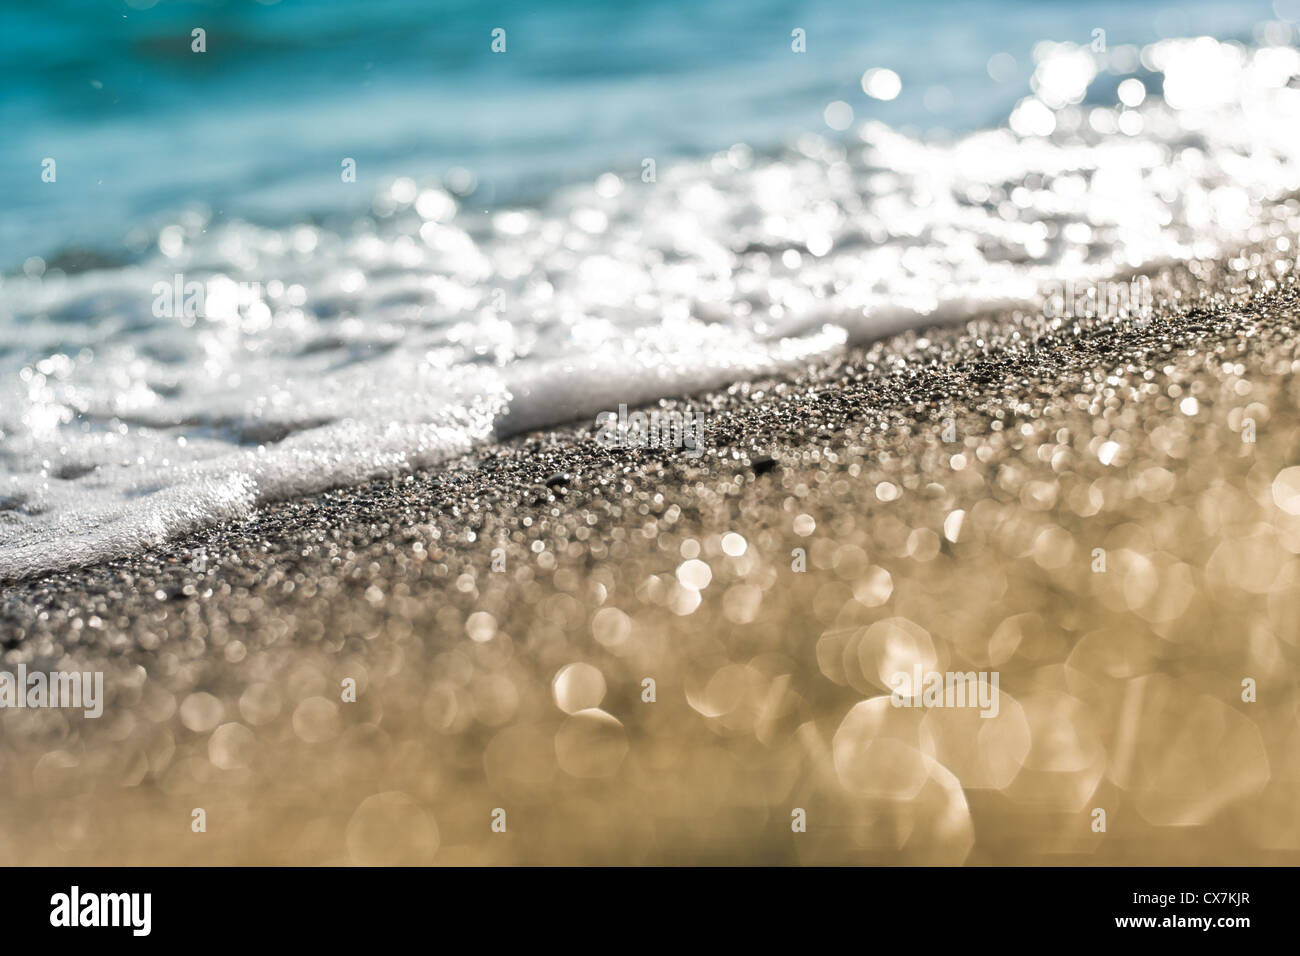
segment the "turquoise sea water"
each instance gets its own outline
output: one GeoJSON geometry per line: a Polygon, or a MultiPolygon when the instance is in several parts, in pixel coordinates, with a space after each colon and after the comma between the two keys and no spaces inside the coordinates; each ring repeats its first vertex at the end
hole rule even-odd
{"type": "Polygon", "coordinates": [[[151,3],[147,0],[7,0],[0,16],[0,273],[73,247],[126,256],[131,227],[156,225],[186,206],[202,203],[215,216],[282,224],[302,217],[363,211],[386,179],[441,177],[457,166],[473,174],[477,187],[471,201],[484,206],[545,196],[557,185],[585,180],[605,170],[638,171],[643,158],[697,157],[742,141],[758,149],[780,145],[803,131],[825,131],[823,108],[835,99],[901,130],[956,133],[1004,123],[1013,104],[1028,91],[1034,45],[1045,39],[1090,44],[1099,28],[1110,47],[1199,34],[1252,43],[1259,25],[1279,15],[1270,2],[1042,2],[987,0],[916,3],[744,0],[521,1],[307,0],[151,3]],[[890,103],[867,98],[860,85],[861,74],[874,65],[899,74],[903,91],[890,103]],[[358,183],[340,183],[341,158],[357,160],[358,183]],[[41,182],[41,161],[57,162],[57,186],[41,182]],[[206,29],[207,53],[192,53],[191,30],[206,29]],[[791,33],[805,30],[807,53],[793,55],[791,33]],[[495,28],[506,30],[506,53],[490,50],[495,28]],[[996,80],[987,67],[997,53],[1007,56],[996,80]]]}

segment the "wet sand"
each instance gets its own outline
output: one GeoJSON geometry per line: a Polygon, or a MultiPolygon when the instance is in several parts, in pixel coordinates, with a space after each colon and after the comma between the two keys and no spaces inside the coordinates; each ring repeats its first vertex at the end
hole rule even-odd
{"type": "Polygon", "coordinates": [[[602,448],[588,423],[522,437],[440,470],[267,507],[251,520],[203,532],[136,559],[0,586],[4,668],[104,670],[107,699],[101,720],[62,710],[0,711],[0,863],[31,863],[1181,863],[1300,863],[1300,384],[1300,303],[1292,260],[1272,246],[1220,263],[1196,263],[1154,275],[1154,318],[1063,322],[1012,312],[856,348],[834,363],[660,406],[708,414],[707,453],[602,448]],[[976,709],[890,707],[888,675],[912,669],[999,673],[999,715],[984,720],[976,709]]]}

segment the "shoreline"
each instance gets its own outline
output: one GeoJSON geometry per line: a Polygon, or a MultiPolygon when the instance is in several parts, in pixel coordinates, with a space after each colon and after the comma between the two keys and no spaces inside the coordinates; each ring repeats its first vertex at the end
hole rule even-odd
{"type": "Polygon", "coordinates": [[[589,423],[522,436],[434,471],[267,506],[249,520],[198,533],[136,558],[0,586],[0,628],[8,668],[104,670],[104,718],[95,721],[54,711],[3,714],[6,820],[0,828],[0,858],[8,862],[111,863],[1293,863],[1300,862],[1300,743],[1295,612],[1300,611],[1300,514],[1300,486],[1280,477],[1300,448],[1300,305],[1294,269],[1272,276],[1272,259],[1259,252],[1165,269],[1153,277],[1157,313],[1150,323],[1079,321],[1077,332],[1019,312],[893,336],[787,378],[752,382],[658,407],[707,415],[704,456],[602,447],[589,423]],[[994,721],[970,711],[880,708],[887,668],[904,661],[931,670],[1000,671],[1002,704],[994,721]],[[188,826],[200,806],[210,821],[206,837],[188,826]],[[510,818],[504,835],[490,828],[495,809],[510,818]],[[807,832],[791,831],[793,810],[806,811],[807,832]],[[1257,701],[1241,700],[1244,678],[1256,681],[1257,701]],[[1094,810],[1106,810],[1107,831],[1093,830],[1094,810]]]}

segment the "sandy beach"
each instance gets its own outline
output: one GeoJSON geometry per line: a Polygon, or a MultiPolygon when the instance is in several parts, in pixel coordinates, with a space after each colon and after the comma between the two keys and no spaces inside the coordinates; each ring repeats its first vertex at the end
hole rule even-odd
{"type": "Polygon", "coordinates": [[[858,346],[796,374],[658,404],[707,416],[705,454],[602,447],[590,422],[523,436],[432,471],[286,502],[129,560],[6,584],[0,590],[5,669],[103,671],[104,716],[43,709],[6,713],[0,745],[0,861],[7,863],[610,863],[1263,864],[1300,862],[1300,684],[1300,469],[1300,304],[1292,254],[1273,241],[1220,262],[1195,262],[1153,274],[1152,319],[1056,320],[1010,311],[858,346]],[[889,674],[912,669],[1000,674],[998,712],[891,706],[889,674]]]}

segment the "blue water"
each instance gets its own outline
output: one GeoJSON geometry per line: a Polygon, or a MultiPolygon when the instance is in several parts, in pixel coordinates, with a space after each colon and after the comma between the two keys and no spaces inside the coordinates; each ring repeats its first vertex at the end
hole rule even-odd
{"type": "Polygon", "coordinates": [[[761,152],[807,131],[827,132],[821,111],[833,99],[852,104],[858,120],[877,118],[900,130],[933,136],[998,125],[1028,88],[1033,44],[1045,39],[1088,43],[1100,27],[1110,46],[1147,43],[1163,35],[1250,40],[1256,25],[1278,14],[1268,2],[1025,2],[1018,0],[925,3],[773,2],[769,0],[621,0],[617,2],[413,2],[409,0],[284,0],[278,3],[127,3],[102,0],[8,1],[0,11],[0,272],[12,272],[28,258],[86,247],[127,262],[151,238],[145,230],[198,203],[217,221],[236,218],[272,225],[363,212],[384,183],[400,175],[433,182],[456,166],[472,172],[478,185],[468,204],[485,208],[544,197],[558,184],[587,180],[607,169],[634,176],[647,156],[661,164],[746,142],[761,152]],[[869,99],[859,86],[862,72],[873,65],[891,68],[902,78],[902,95],[888,103],[869,99]],[[1017,66],[999,82],[985,68],[993,53],[1010,53],[1017,66]],[[358,182],[344,185],[339,174],[343,157],[357,160],[358,182]],[[207,30],[207,53],[191,53],[190,30],[207,30]],[[807,53],[791,53],[791,30],[806,30],[807,53]],[[41,182],[41,161],[57,160],[57,183],[41,182]],[[506,53],[491,52],[491,30],[506,29],[506,53]]]}

